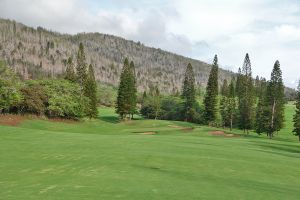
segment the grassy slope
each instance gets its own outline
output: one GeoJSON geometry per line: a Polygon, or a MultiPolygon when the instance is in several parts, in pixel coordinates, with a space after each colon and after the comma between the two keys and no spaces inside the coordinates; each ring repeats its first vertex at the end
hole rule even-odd
{"type": "MultiPolygon", "coordinates": [[[[59,123],[37,120],[26,121],[19,127],[0,126],[0,199],[114,199],[252,199],[299,199],[300,171],[300,146],[296,139],[291,133],[291,123],[287,123],[286,128],[273,140],[269,140],[264,136],[258,137],[254,134],[244,137],[227,138],[208,135],[209,128],[197,126],[181,122],[176,122],[145,120],[138,120],[128,123],[117,123],[116,116],[108,109],[101,109],[101,119],[95,121],[72,124],[59,123]],[[143,135],[139,132],[157,131],[158,135],[143,135]],[[196,127],[191,131],[183,131],[179,126],[196,127]]],[[[293,114],[293,106],[289,105],[287,109],[287,122],[293,114]]]]}

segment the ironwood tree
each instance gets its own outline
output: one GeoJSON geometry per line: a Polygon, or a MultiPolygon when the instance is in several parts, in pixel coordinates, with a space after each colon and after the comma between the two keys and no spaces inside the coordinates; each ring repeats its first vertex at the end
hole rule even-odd
{"type": "Polygon", "coordinates": [[[280,64],[279,61],[276,61],[273,70],[271,74],[271,78],[267,85],[265,100],[264,107],[265,105],[264,114],[266,120],[265,125],[266,123],[265,131],[269,137],[270,138],[272,138],[275,131],[277,132],[283,127],[284,117],[284,86],[282,78],[282,72],[280,68],[280,64]]]}
{"type": "Polygon", "coordinates": [[[265,80],[264,78],[260,80],[260,85],[258,89],[257,87],[258,97],[258,103],[256,109],[256,113],[255,128],[255,132],[260,135],[261,134],[264,132],[265,132],[265,122],[266,120],[264,114],[266,113],[264,112],[265,106],[264,107],[266,93],[267,85],[266,78],[265,80]]]}
{"type": "Polygon", "coordinates": [[[87,66],[86,57],[83,44],[81,42],[79,45],[79,49],[77,55],[77,65],[76,67],[77,81],[80,86],[83,92],[85,81],[86,81],[87,73],[87,66]]]}
{"type": "Polygon", "coordinates": [[[133,62],[129,63],[129,61],[127,57],[124,62],[124,64],[120,78],[120,82],[119,84],[117,100],[116,105],[116,113],[118,113],[119,114],[121,119],[124,119],[128,115],[130,120],[134,116],[132,115],[136,112],[136,108],[137,94],[135,73],[134,66],[133,62]]]}
{"type": "Polygon", "coordinates": [[[245,57],[243,67],[239,78],[239,82],[237,87],[241,87],[237,90],[239,99],[238,107],[239,113],[239,128],[243,130],[248,133],[248,129],[249,130],[253,128],[254,116],[254,112],[255,96],[252,74],[251,64],[248,52],[245,57]]]}
{"type": "Polygon", "coordinates": [[[215,55],[213,63],[209,77],[206,89],[206,92],[204,100],[204,117],[207,124],[212,125],[215,121],[217,117],[217,113],[218,95],[218,70],[219,68],[218,63],[218,59],[217,55],[215,55]]]}
{"type": "Polygon", "coordinates": [[[72,82],[76,82],[76,75],[73,61],[72,57],[69,57],[67,61],[66,66],[65,79],[70,81],[72,82]]]}
{"type": "Polygon", "coordinates": [[[191,122],[193,120],[194,112],[195,114],[194,106],[196,101],[195,98],[195,78],[193,68],[191,64],[189,63],[187,66],[185,74],[184,83],[183,81],[182,97],[184,100],[185,101],[184,106],[184,111],[185,121],[187,121],[191,122]]]}
{"type": "Polygon", "coordinates": [[[90,63],[88,70],[88,72],[87,77],[85,82],[84,95],[89,98],[89,100],[86,113],[89,118],[95,118],[98,116],[97,103],[97,84],[95,78],[93,66],[90,63]]]}

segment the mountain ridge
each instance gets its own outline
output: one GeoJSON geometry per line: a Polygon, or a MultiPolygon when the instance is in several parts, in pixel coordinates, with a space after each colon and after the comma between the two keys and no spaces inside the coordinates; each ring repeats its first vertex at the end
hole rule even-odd
{"type": "MultiPolygon", "coordinates": [[[[0,59],[4,60],[19,74],[25,79],[45,77],[58,77],[64,72],[66,61],[70,55],[75,57],[80,41],[84,44],[87,57],[87,61],[95,66],[96,79],[103,83],[117,86],[124,59],[126,56],[135,63],[137,76],[138,90],[141,91],[148,90],[152,87],[158,86],[161,91],[167,93],[175,93],[181,89],[185,68],[189,62],[193,65],[195,73],[196,85],[199,87],[205,87],[211,67],[212,66],[204,62],[166,51],[156,48],[146,46],[142,43],[124,39],[122,37],[99,33],[79,33],[74,35],[50,31],[41,27],[33,28],[11,20],[5,19],[0,19],[0,59]]],[[[225,79],[230,79],[234,73],[220,68],[220,83],[225,79]]]]}

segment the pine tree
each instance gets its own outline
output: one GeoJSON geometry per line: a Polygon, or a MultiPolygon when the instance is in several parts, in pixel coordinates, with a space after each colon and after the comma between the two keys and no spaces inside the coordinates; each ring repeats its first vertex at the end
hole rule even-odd
{"type": "Polygon", "coordinates": [[[119,86],[118,88],[118,92],[116,106],[116,113],[118,113],[119,114],[121,119],[125,119],[123,118],[126,117],[127,111],[129,110],[130,106],[131,105],[127,105],[128,92],[127,79],[129,68],[129,62],[127,58],[126,58],[124,62],[123,68],[121,73],[119,86]]]}
{"type": "Polygon", "coordinates": [[[228,97],[224,96],[221,96],[220,105],[220,112],[222,120],[222,124],[224,128],[229,125],[228,122],[229,117],[228,116],[228,97]]]}
{"type": "Polygon", "coordinates": [[[89,98],[90,101],[89,102],[88,107],[86,112],[87,116],[91,118],[95,118],[98,116],[97,103],[97,84],[95,78],[93,66],[90,63],[88,70],[87,78],[86,79],[84,89],[85,96],[89,98]]]}
{"type": "Polygon", "coordinates": [[[218,92],[218,60],[217,55],[215,55],[214,60],[209,77],[206,89],[206,93],[204,101],[205,110],[204,112],[204,116],[206,121],[210,126],[216,120],[217,116],[217,112],[218,92]]]}
{"type": "Polygon", "coordinates": [[[66,71],[65,78],[65,79],[70,81],[72,82],[76,82],[76,76],[73,62],[72,57],[69,57],[67,61],[66,71]]]}
{"type": "Polygon", "coordinates": [[[252,72],[250,59],[248,54],[246,54],[243,67],[242,69],[242,73],[240,77],[239,84],[238,82],[240,88],[236,91],[238,91],[239,99],[239,127],[245,132],[249,130],[253,127],[254,118],[254,114],[253,110],[254,110],[255,99],[255,95],[252,76],[252,72]]]}
{"type": "Polygon", "coordinates": [[[194,111],[195,97],[195,78],[192,65],[189,63],[187,66],[185,74],[184,83],[183,81],[182,98],[183,98],[185,102],[184,111],[185,120],[190,122],[193,120],[195,109],[194,111]]]}
{"type": "Polygon", "coordinates": [[[77,64],[76,68],[77,74],[77,81],[83,91],[84,87],[84,86],[87,75],[87,67],[86,58],[84,50],[84,47],[82,43],[80,43],[79,48],[77,55],[77,64]]]}
{"type": "Polygon", "coordinates": [[[259,97],[260,95],[261,84],[261,80],[260,80],[259,76],[256,76],[255,80],[255,84],[253,85],[255,85],[255,89],[256,97],[259,97]]]}
{"type": "Polygon", "coordinates": [[[260,85],[258,91],[258,99],[259,97],[258,103],[256,109],[256,114],[255,129],[256,133],[260,134],[259,135],[264,132],[265,132],[266,122],[266,120],[264,114],[265,105],[264,107],[265,99],[266,92],[267,84],[267,83],[265,79],[261,79],[260,81],[260,85]]]}
{"type": "Polygon", "coordinates": [[[269,138],[272,138],[275,131],[279,131],[283,126],[284,118],[284,87],[282,78],[282,74],[279,61],[276,61],[273,70],[271,74],[271,79],[268,83],[266,92],[265,101],[265,105],[264,114],[267,118],[267,122],[266,131],[269,138]]]}
{"type": "Polygon", "coordinates": [[[229,88],[228,83],[226,79],[224,79],[221,89],[221,95],[224,96],[228,97],[229,95],[229,88]]]}
{"type": "Polygon", "coordinates": [[[236,104],[235,89],[235,85],[234,87],[235,83],[234,79],[233,77],[229,86],[229,90],[228,105],[228,114],[230,125],[230,130],[232,130],[233,126],[234,118],[235,120],[236,110],[236,104]]]}
{"type": "Polygon", "coordinates": [[[236,89],[235,93],[236,95],[240,100],[240,98],[242,95],[242,90],[241,92],[242,88],[242,75],[241,68],[239,68],[238,71],[237,77],[235,91],[236,89]]]}
{"type": "Polygon", "coordinates": [[[137,113],[137,107],[136,109],[137,99],[137,91],[136,84],[135,67],[133,61],[131,61],[130,64],[130,69],[128,77],[129,91],[127,91],[131,94],[129,94],[130,100],[129,99],[130,106],[130,110],[131,118],[133,118],[133,115],[137,113]]]}
{"type": "Polygon", "coordinates": [[[220,111],[222,119],[222,123],[224,127],[228,126],[230,123],[229,119],[230,119],[228,114],[229,104],[229,90],[227,80],[225,79],[221,88],[221,95],[220,107],[220,111]]]}
{"type": "Polygon", "coordinates": [[[297,94],[296,107],[296,112],[293,118],[294,126],[294,131],[293,129],[294,135],[298,136],[299,141],[300,143],[300,81],[299,81],[297,94]]]}

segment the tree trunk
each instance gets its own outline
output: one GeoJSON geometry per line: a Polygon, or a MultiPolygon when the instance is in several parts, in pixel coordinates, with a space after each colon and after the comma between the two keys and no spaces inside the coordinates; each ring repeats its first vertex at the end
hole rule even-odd
{"type": "Polygon", "coordinates": [[[272,139],[273,134],[271,133],[269,133],[269,139],[272,139]]]}
{"type": "Polygon", "coordinates": [[[230,131],[232,131],[233,121],[233,120],[231,115],[230,124],[230,131]]]}
{"type": "Polygon", "coordinates": [[[300,141],[300,135],[298,135],[299,143],[300,141]]]}
{"type": "Polygon", "coordinates": [[[273,133],[274,125],[274,121],[275,109],[276,103],[275,98],[273,102],[272,112],[271,125],[271,129],[273,133]]]}

